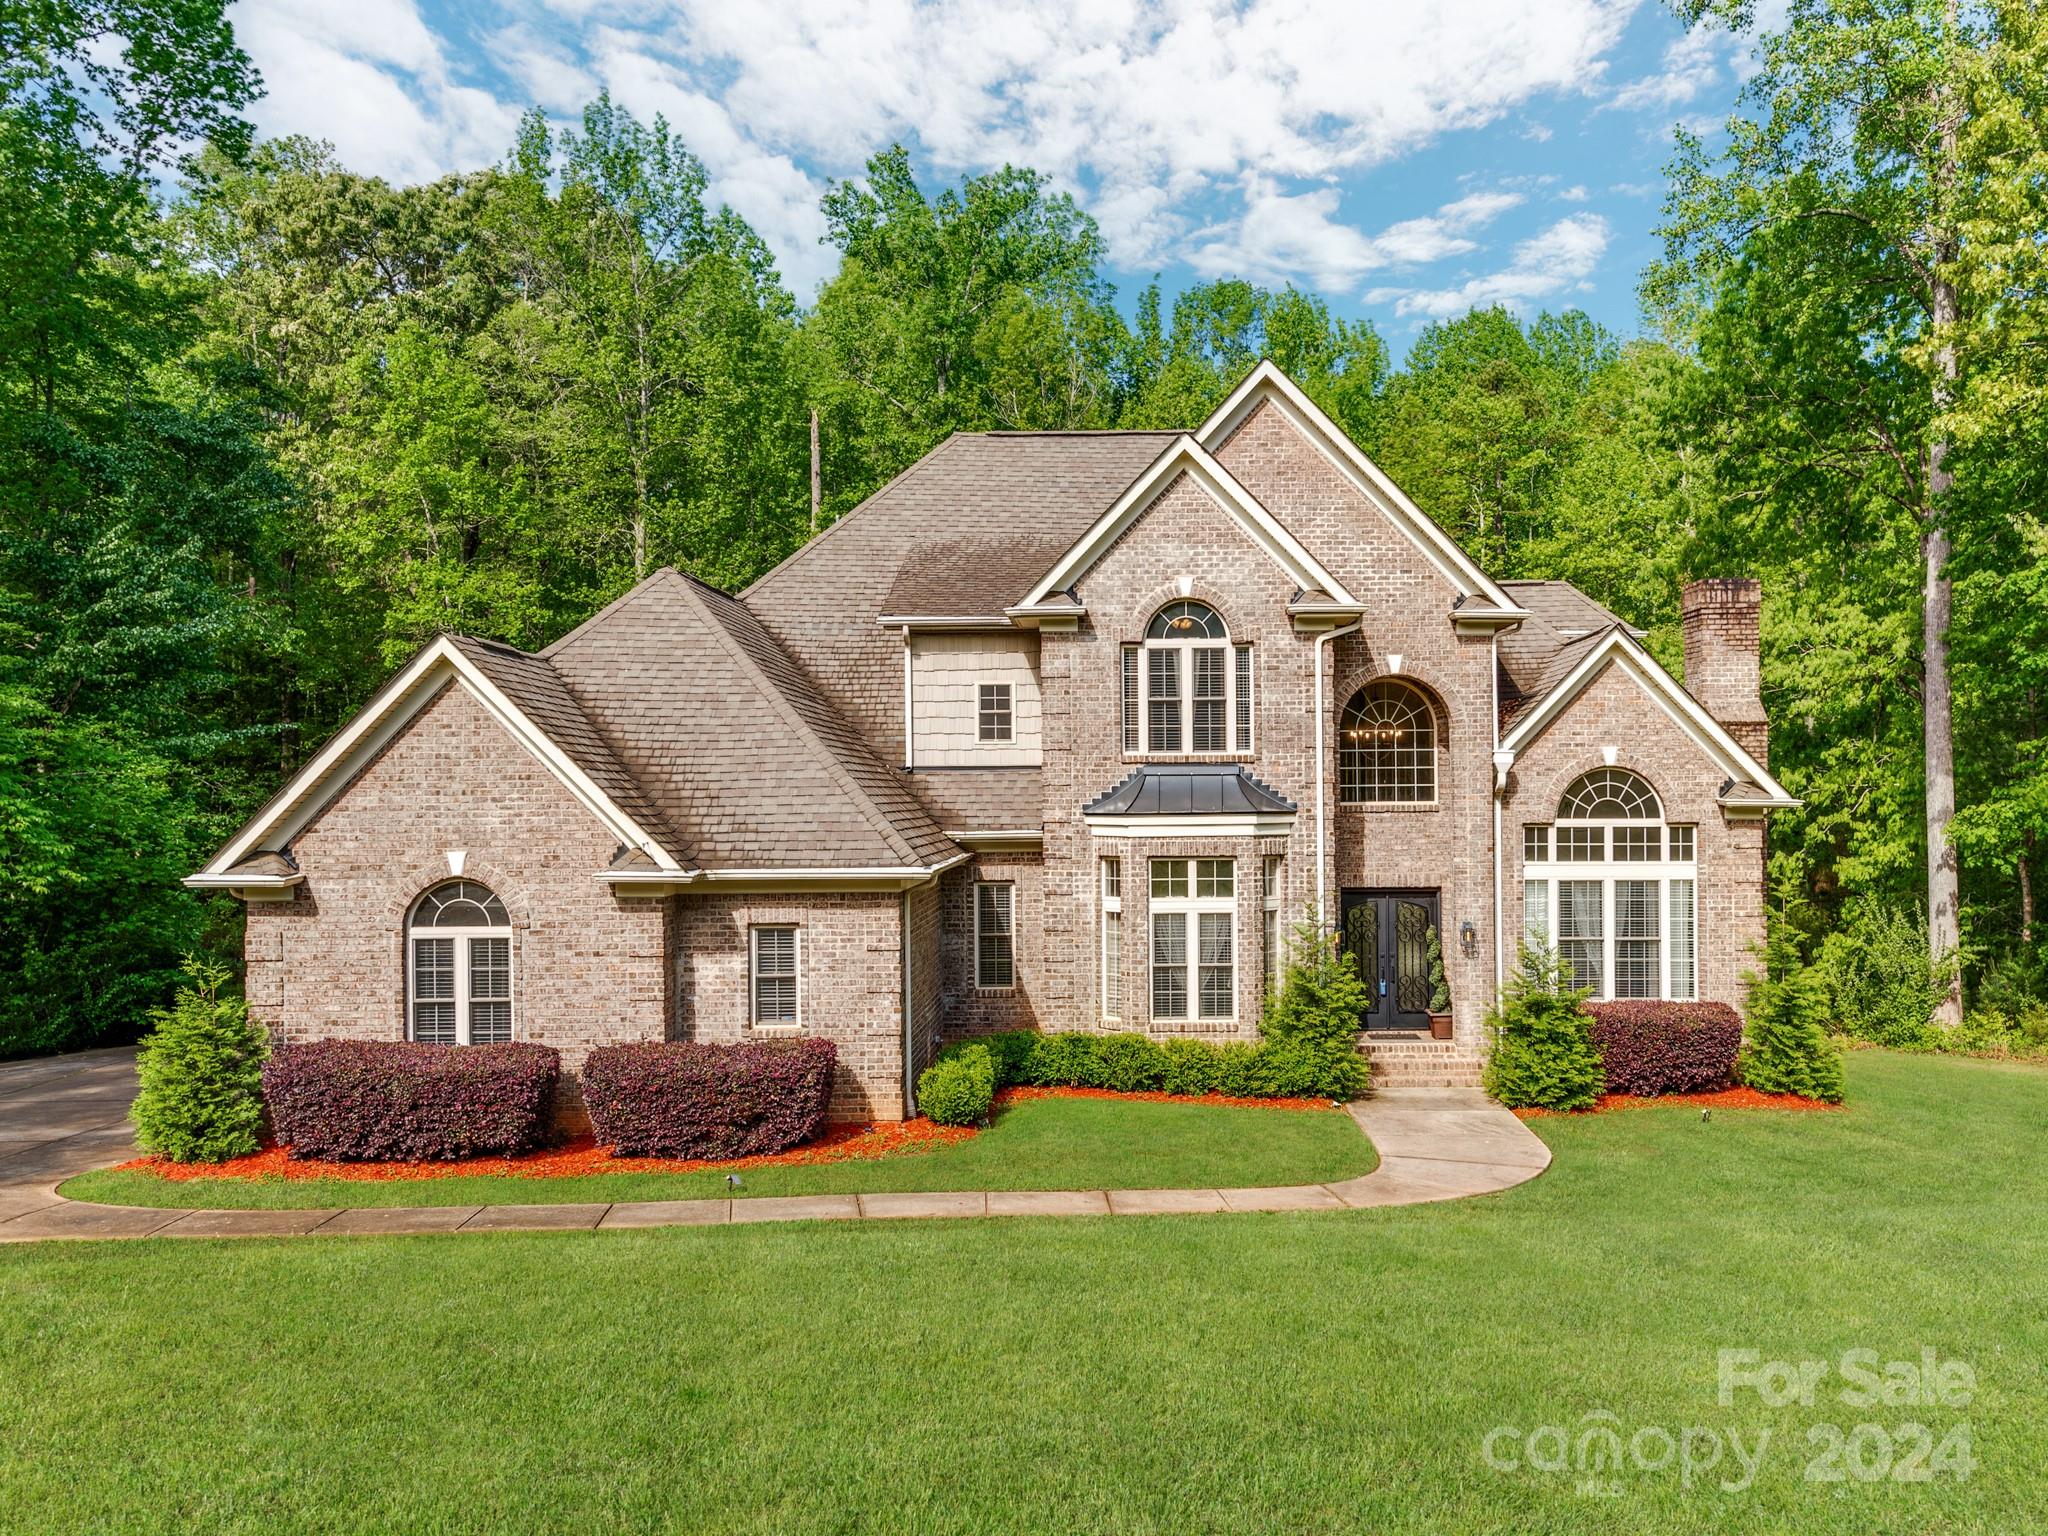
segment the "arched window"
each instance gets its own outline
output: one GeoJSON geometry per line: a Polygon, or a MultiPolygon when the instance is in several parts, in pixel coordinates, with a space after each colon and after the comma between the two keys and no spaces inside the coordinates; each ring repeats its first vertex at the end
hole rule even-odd
{"type": "Polygon", "coordinates": [[[1252,749],[1253,701],[1252,647],[1231,644],[1223,619],[1205,603],[1183,600],[1165,605],[1150,621],[1142,645],[1125,645],[1121,657],[1123,748],[1129,755],[1248,754],[1252,749]]]}
{"type": "Polygon", "coordinates": [[[1436,798],[1436,732],[1434,714],[1428,699],[1416,688],[1392,678],[1368,684],[1353,696],[1341,714],[1339,726],[1340,800],[1349,803],[1433,803],[1436,798]]]}
{"type": "Polygon", "coordinates": [[[1697,995],[1696,827],[1667,823],[1656,791],[1637,774],[1607,766],[1580,775],[1561,795],[1554,824],[1530,823],[1523,828],[1525,937],[1532,947],[1554,944],[1578,984],[1598,997],[1694,999],[1697,995]]]}
{"type": "Polygon", "coordinates": [[[407,922],[410,1037],[417,1042],[439,1044],[478,1044],[508,1041],[512,1038],[512,937],[509,917],[503,904],[485,885],[458,879],[432,888],[416,901],[407,922]]]}

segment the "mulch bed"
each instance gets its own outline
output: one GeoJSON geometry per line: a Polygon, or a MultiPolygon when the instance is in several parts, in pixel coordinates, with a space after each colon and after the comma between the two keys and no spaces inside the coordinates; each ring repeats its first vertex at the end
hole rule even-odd
{"type": "Polygon", "coordinates": [[[1653,1096],[1605,1095],[1587,1110],[1563,1111],[1539,1108],[1515,1109],[1513,1113],[1524,1119],[1599,1113],[1658,1107],[1683,1107],[1812,1111],[1839,1111],[1845,1106],[1788,1094],[1771,1094],[1747,1087],[1735,1087],[1707,1092],[1653,1096]]]}
{"type": "MultiPolygon", "coordinates": [[[[252,1155],[217,1164],[181,1163],[146,1155],[118,1165],[114,1171],[144,1173],[179,1183],[219,1179],[371,1182],[475,1176],[558,1178],[623,1173],[677,1174],[710,1171],[736,1172],[769,1167],[817,1165],[915,1155],[974,1138],[978,1130],[940,1126],[922,1118],[910,1121],[836,1125],[805,1145],[782,1152],[731,1159],[673,1159],[617,1156],[585,1134],[556,1147],[511,1157],[493,1156],[443,1162],[348,1162],[293,1158],[285,1147],[272,1146],[252,1155]]],[[[1190,1096],[1151,1092],[1121,1093],[1101,1089],[1020,1087],[1003,1090],[995,1099],[998,1108],[1012,1101],[1062,1097],[1100,1098],[1304,1110],[1328,1110],[1334,1107],[1328,1100],[1234,1098],[1220,1095],[1190,1096]]]]}
{"type": "Polygon", "coordinates": [[[777,1153],[723,1160],[618,1157],[585,1134],[560,1146],[512,1157],[484,1157],[444,1162],[349,1162],[293,1159],[283,1147],[270,1147],[254,1155],[216,1164],[181,1164],[146,1156],[121,1164],[116,1171],[144,1172],[176,1182],[227,1179],[333,1180],[368,1182],[488,1175],[539,1178],[557,1178],[619,1173],[686,1173],[706,1171],[738,1171],[777,1166],[815,1165],[917,1154],[973,1137],[974,1129],[942,1127],[922,1118],[914,1121],[837,1125],[800,1147],[777,1153]]]}

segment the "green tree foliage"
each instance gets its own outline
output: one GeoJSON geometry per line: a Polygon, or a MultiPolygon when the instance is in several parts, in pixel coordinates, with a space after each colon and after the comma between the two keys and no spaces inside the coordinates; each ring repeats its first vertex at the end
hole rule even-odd
{"type": "MultiPolygon", "coordinates": [[[[1828,773],[1812,795],[1829,837],[1860,837],[1873,867],[1924,873],[1933,957],[1959,949],[1961,897],[1955,818],[1960,768],[1955,721],[1973,710],[1950,648],[1959,576],[1997,564],[1988,547],[2021,535],[1986,443],[2006,439],[2012,413],[2038,376],[2040,233],[2048,202],[2039,174],[2048,127],[2040,111],[2047,52],[2038,6],[2008,3],[1964,7],[1955,0],[1803,0],[1762,44],[1762,59],[1720,153],[1683,134],[1666,204],[1667,259],[1646,287],[1673,325],[1699,335],[1707,385],[1698,430],[1712,440],[1743,540],[1793,579],[1777,583],[1807,612],[1846,611],[1849,647],[1824,646],[1846,708],[1814,715],[1823,760],[1843,741],[1871,744],[1859,765],[1801,763],[1828,773]],[[1900,791],[1918,792],[1917,831],[1900,824],[1900,791]],[[1857,797],[1876,801],[1867,832],[1852,824],[1857,797]],[[1902,759],[1905,740],[1918,734],[1917,772],[1902,759]]],[[[1748,0],[1682,0],[1684,19],[1749,20],[1748,0]]],[[[1988,816],[1973,831],[1981,839],[2009,835],[2016,818],[1988,816]]],[[[1961,1021],[1960,989],[1952,988],[1937,1017],[1946,1026],[1961,1021]]],[[[1794,618],[1795,633],[1813,636],[1819,626],[1794,618]]]]}
{"type": "Polygon", "coordinates": [[[1841,1102],[1844,1093],[1841,1055],[1827,1034],[1830,1000],[1826,974],[1806,962],[1798,942],[1800,909],[1803,903],[1796,878],[1781,875],[1775,884],[1773,909],[1768,914],[1762,973],[1747,973],[1747,1034],[1737,1067],[1743,1082],[1764,1092],[1787,1093],[1828,1102],[1841,1102]]]}
{"type": "Polygon", "coordinates": [[[1312,910],[1294,933],[1279,991],[1269,1004],[1258,1026],[1266,1044],[1266,1070],[1276,1083],[1273,1092],[1347,1100],[1361,1097],[1370,1090],[1370,1066],[1357,1047],[1361,1022],[1372,998],[1357,965],[1343,952],[1337,935],[1326,929],[1312,910]]]}
{"type": "Polygon", "coordinates": [[[1590,1107],[1606,1088],[1600,1055],[1590,1035],[1591,1017],[1582,1007],[1588,992],[1573,989],[1566,968],[1553,950],[1524,950],[1516,973],[1507,979],[1501,1000],[1487,1017],[1490,1049],[1481,1077],[1486,1091],[1505,1106],[1572,1110],[1590,1107]]]}
{"type": "Polygon", "coordinates": [[[140,1091],[131,1112],[142,1149],[177,1162],[218,1162],[257,1152],[263,1111],[261,1068],[270,1051],[267,1033],[250,1019],[243,999],[221,995],[231,975],[224,966],[195,960],[185,967],[187,979],[169,1008],[153,1010],[154,1030],[143,1040],[138,1059],[140,1091]]]}

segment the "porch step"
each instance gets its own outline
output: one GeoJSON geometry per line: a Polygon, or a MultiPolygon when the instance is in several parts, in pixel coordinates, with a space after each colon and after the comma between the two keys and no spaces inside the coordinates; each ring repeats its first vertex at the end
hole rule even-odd
{"type": "Polygon", "coordinates": [[[1364,1042],[1364,1052],[1372,1064],[1374,1085],[1392,1087],[1476,1087],[1480,1084],[1481,1058],[1462,1042],[1426,1039],[1379,1039],[1368,1036],[1364,1042]]]}

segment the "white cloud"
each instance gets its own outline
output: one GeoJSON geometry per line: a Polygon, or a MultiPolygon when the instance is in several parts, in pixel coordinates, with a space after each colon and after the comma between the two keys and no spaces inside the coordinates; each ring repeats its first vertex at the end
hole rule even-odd
{"type": "Polygon", "coordinates": [[[1541,99],[1602,91],[1607,59],[1641,0],[1461,0],[1455,5],[1360,8],[1353,0],[686,0],[513,0],[469,21],[506,99],[479,88],[422,18],[418,0],[242,0],[233,13],[238,31],[272,86],[256,115],[263,130],[328,137],[352,168],[409,181],[500,160],[512,141],[519,106],[531,102],[564,117],[600,86],[637,115],[663,113],[711,173],[711,192],[756,225],[800,296],[833,268],[816,202],[829,178],[853,174],[892,139],[914,143],[921,171],[945,178],[1009,161],[1043,170],[1096,215],[1116,265],[1136,269],[1173,263],[1342,287],[1381,270],[1472,254],[1474,232],[1511,204],[1515,193],[1488,192],[1368,233],[1344,220],[1342,183],[1454,133],[1500,123],[1540,142],[1549,128],[1515,119],[1541,99]]]}
{"type": "Polygon", "coordinates": [[[1397,314],[1439,318],[1457,314],[1473,307],[1501,304],[1517,310],[1556,295],[1583,281],[1595,269],[1611,238],[1608,224],[1598,214],[1572,214],[1518,245],[1508,268],[1444,289],[1380,290],[1377,302],[1394,302],[1397,314]]]}
{"type": "Polygon", "coordinates": [[[245,0],[232,14],[236,32],[263,74],[267,92],[251,111],[253,120],[266,135],[301,134],[333,142],[343,162],[358,171],[411,183],[497,162],[511,145],[518,111],[483,90],[455,82],[439,44],[411,0],[351,0],[346,4],[326,4],[319,0],[245,0]]]}
{"type": "Polygon", "coordinates": [[[1499,192],[1471,194],[1445,205],[1432,215],[1399,221],[1372,237],[1336,219],[1340,193],[1333,187],[1296,195],[1281,194],[1256,177],[1245,189],[1243,214],[1191,250],[1185,258],[1195,271],[1211,276],[1234,275],[1275,283],[1299,275],[1326,289],[1347,289],[1369,272],[1392,266],[1419,265],[1477,249],[1469,234],[1523,201],[1518,193],[1499,192]]]}
{"type": "Polygon", "coordinates": [[[1616,110],[1666,109],[1689,103],[1719,81],[1722,57],[1727,41],[1727,33],[1714,24],[1702,22],[1665,46],[1660,73],[1622,85],[1605,104],[1616,110]]]}
{"type": "Polygon", "coordinates": [[[1575,184],[1560,191],[1557,195],[1560,201],[1575,203],[1581,203],[1587,201],[1590,195],[1588,189],[1582,184],[1575,184]]]}

